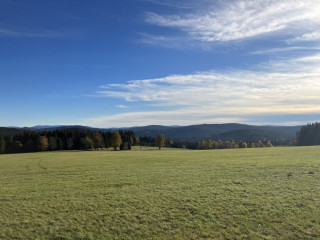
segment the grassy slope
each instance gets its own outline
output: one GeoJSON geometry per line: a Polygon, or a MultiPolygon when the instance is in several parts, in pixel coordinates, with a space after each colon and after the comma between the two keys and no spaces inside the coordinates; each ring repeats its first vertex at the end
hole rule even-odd
{"type": "Polygon", "coordinates": [[[193,151],[174,150],[170,151],[84,152],[65,152],[0,155],[0,239],[153,239],[293,239],[320,239],[320,147],[301,147],[299,148],[281,148],[193,151]]]}

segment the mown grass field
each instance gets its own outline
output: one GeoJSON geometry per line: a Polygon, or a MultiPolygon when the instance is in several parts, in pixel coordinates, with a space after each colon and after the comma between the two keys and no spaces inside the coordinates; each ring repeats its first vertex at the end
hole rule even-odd
{"type": "Polygon", "coordinates": [[[0,239],[320,239],[320,147],[280,148],[194,151],[183,150],[143,151],[124,151],[53,152],[6,155],[0,155],[0,239]]]}

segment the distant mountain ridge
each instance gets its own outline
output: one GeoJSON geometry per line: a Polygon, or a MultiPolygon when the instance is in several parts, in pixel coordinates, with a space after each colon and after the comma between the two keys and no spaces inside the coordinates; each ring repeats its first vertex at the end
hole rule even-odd
{"type": "Polygon", "coordinates": [[[0,134],[9,136],[16,135],[17,135],[24,132],[24,131],[28,131],[30,130],[25,130],[20,128],[8,127],[0,127],[0,134]]]}
{"type": "Polygon", "coordinates": [[[23,128],[25,129],[37,131],[45,131],[62,130],[82,130],[93,130],[91,131],[97,130],[101,130],[98,128],[92,128],[87,126],[77,125],[53,125],[55,126],[49,125],[40,125],[36,126],[28,128],[23,128]]]}
{"type": "Polygon", "coordinates": [[[259,126],[242,124],[234,123],[229,123],[227,124],[206,124],[186,126],[174,127],[155,126],[152,128],[141,127],[131,128],[129,129],[134,131],[137,136],[155,136],[159,133],[164,134],[166,138],[172,138],[173,140],[190,141],[196,141],[205,139],[220,140],[232,140],[253,141],[265,139],[276,141],[293,139],[296,137],[296,133],[300,131],[301,126],[259,126]]]}
{"type": "Polygon", "coordinates": [[[166,138],[170,138],[174,140],[186,141],[213,140],[219,140],[252,141],[267,139],[273,141],[290,140],[295,138],[297,132],[299,132],[302,126],[260,126],[232,123],[226,124],[206,124],[186,126],[172,126],[152,125],[139,127],[123,128],[112,128],[108,129],[100,128],[94,128],[86,126],[76,125],[65,126],[61,125],[51,126],[50,125],[38,126],[27,128],[0,128],[0,133],[5,132],[8,134],[17,134],[22,131],[26,130],[31,131],[44,131],[63,130],[86,131],[100,131],[104,132],[111,131],[116,131],[120,129],[130,130],[134,131],[136,136],[140,137],[147,136],[155,137],[159,133],[164,134],[166,138]]]}

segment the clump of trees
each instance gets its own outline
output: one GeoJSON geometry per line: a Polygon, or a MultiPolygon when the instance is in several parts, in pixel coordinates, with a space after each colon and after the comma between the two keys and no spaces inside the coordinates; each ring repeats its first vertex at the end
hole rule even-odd
{"type": "Polygon", "coordinates": [[[207,140],[209,141],[202,140],[204,141],[199,141],[197,145],[197,149],[227,149],[244,148],[269,147],[273,147],[273,145],[270,140],[264,140],[262,141],[260,140],[256,142],[250,142],[250,143],[239,141],[238,142],[231,140],[233,141],[220,141],[222,140],[217,141],[207,140]]]}
{"type": "Polygon", "coordinates": [[[189,141],[174,141],[170,138],[166,139],[163,134],[158,134],[155,138],[151,137],[139,137],[139,144],[142,146],[154,146],[159,147],[159,151],[164,146],[168,147],[188,149],[221,149],[244,148],[249,148],[274,147],[273,143],[269,140],[266,139],[253,142],[237,141],[224,141],[220,140],[216,141],[211,140],[193,141],[187,142],[189,141]]]}
{"type": "Polygon", "coordinates": [[[60,130],[36,132],[37,131],[26,131],[11,135],[6,133],[4,134],[0,134],[0,154],[45,151],[68,150],[83,150],[94,149],[96,150],[104,148],[113,147],[116,149],[125,150],[130,150],[132,146],[136,145],[137,139],[133,131],[125,130],[120,130],[114,133],[110,132],[90,131],[76,130],[70,129],[72,130],[60,130]]]}
{"type": "Polygon", "coordinates": [[[300,132],[297,133],[297,145],[300,146],[305,146],[320,145],[320,123],[316,123],[309,124],[302,127],[300,131],[300,132]]]}

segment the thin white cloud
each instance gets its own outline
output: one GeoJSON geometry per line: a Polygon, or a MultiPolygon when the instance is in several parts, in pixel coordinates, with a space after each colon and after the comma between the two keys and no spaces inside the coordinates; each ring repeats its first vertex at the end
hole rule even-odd
{"type": "Polygon", "coordinates": [[[58,32],[52,31],[47,31],[31,32],[17,31],[0,28],[0,36],[7,37],[20,37],[39,38],[61,38],[65,36],[64,34],[58,32]]]}
{"type": "MultiPolygon", "coordinates": [[[[257,106],[254,108],[246,108],[238,109],[237,107],[225,109],[225,110],[213,108],[212,106],[204,106],[206,107],[192,108],[182,108],[173,110],[157,111],[151,111],[131,112],[106,116],[91,118],[85,120],[80,124],[103,128],[108,127],[126,127],[139,126],[154,125],[154,124],[171,126],[169,125],[191,125],[207,123],[243,123],[259,125],[299,125],[306,122],[304,121],[285,121],[279,122],[264,120],[257,121],[257,117],[265,116],[268,120],[271,116],[277,119],[276,115],[281,117],[288,115],[297,114],[296,108],[286,109],[284,110],[280,107],[266,111],[261,110],[261,108],[257,106]]],[[[309,108],[304,111],[300,112],[300,114],[310,114],[309,108]]],[[[319,107],[316,112],[318,115],[320,108],[319,107]]]]}
{"type": "Polygon", "coordinates": [[[147,2],[163,6],[171,7],[181,9],[189,9],[195,6],[195,4],[194,2],[186,1],[180,1],[174,0],[176,1],[164,0],[144,0],[142,1],[147,2]]]}
{"type": "MultiPolygon", "coordinates": [[[[140,38],[138,42],[141,43],[156,46],[162,46],[162,47],[178,49],[186,48],[186,46],[184,43],[182,46],[181,42],[184,41],[184,42],[187,40],[182,37],[172,36],[155,35],[143,33],[139,33],[137,34],[141,37],[140,38]]],[[[188,46],[192,44],[191,43],[189,40],[190,44],[189,42],[188,46]]]]}
{"type": "Polygon", "coordinates": [[[179,110],[181,111],[160,111],[138,112],[134,112],[119,114],[108,116],[88,119],[84,121],[83,125],[84,124],[97,127],[121,127],[144,126],[153,124],[166,125],[187,125],[207,123],[217,122],[222,123],[238,122],[242,122],[244,120],[242,118],[234,117],[220,117],[210,116],[207,114],[203,116],[203,112],[197,110],[193,111],[179,110]]]}
{"type": "MultiPolygon", "coordinates": [[[[169,36],[165,35],[157,35],[142,33],[137,33],[140,37],[137,42],[140,43],[149,45],[154,46],[158,46],[171,49],[178,49],[183,50],[191,48],[195,48],[200,49],[205,51],[214,49],[213,48],[213,46],[206,42],[202,42],[200,43],[194,39],[190,38],[186,38],[185,36],[179,36],[173,35],[169,36]]],[[[214,46],[217,47],[219,46],[214,46]]]]}
{"type": "Polygon", "coordinates": [[[117,108],[124,109],[128,108],[128,106],[124,105],[116,105],[117,108]]]}
{"type": "Polygon", "coordinates": [[[7,36],[16,36],[19,34],[16,32],[5,29],[0,29],[0,35],[7,36]]]}
{"type": "Polygon", "coordinates": [[[154,79],[135,80],[122,84],[110,84],[103,86],[97,93],[98,97],[117,98],[131,102],[135,102],[135,106],[144,108],[152,106],[154,110],[150,112],[127,113],[118,115],[103,117],[91,120],[94,124],[108,126],[118,124],[123,126],[134,125],[139,125],[151,124],[155,122],[168,125],[177,124],[193,124],[199,122],[225,122],[233,119],[241,121],[249,116],[258,115],[314,114],[320,113],[320,99],[319,95],[320,89],[320,54],[292,60],[271,62],[267,65],[250,71],[236,70],[223,72],[219,71],[205,72],[186,75],[175,75],[154,79]]]}
{"type": "Polygon", "coordinates": [[[307,33],[303,34],[302,36],[298,36],[294,38],[287,41],[288,43],[301,42],[306,42],[319,41],[320,39],[320,31],[313,31],[315,32],[307,33]]]}
{"type": "Polygon", "coordinates": [[[252,54],[256,55],[263,54],[273,54],[282,52],[286,52],[303,51],[319,51],[320,49],[320,47],[284,47],[282,48],[274,48],[263,50],[255,51],[250,54],[252,54]]]}
{"type": "Polygon", "coordinates": [[[146,22],[163,27],[168,27],[177,29],[187,34],[191,39],[206,42],[222,42],[252,38],[261,37],[267,34],[279,34],[293,36],[304,34],[305,32],[319,28],[320,16],[320,5],[318,0],[307,0],[303,1],[289,0],[281,0],[283,1],[274,0],[239,1],[214,2],[210,4],[206,3],[205,7],[197,8],[192,12],[182,14],[168,15],[162,15],[153,12],[149,12],[146,17],[146,22]]]}

